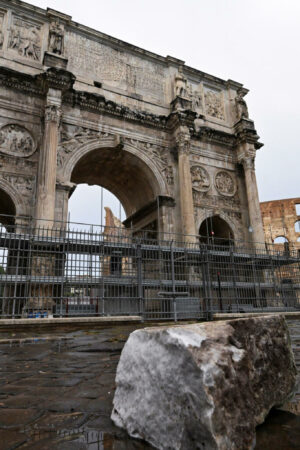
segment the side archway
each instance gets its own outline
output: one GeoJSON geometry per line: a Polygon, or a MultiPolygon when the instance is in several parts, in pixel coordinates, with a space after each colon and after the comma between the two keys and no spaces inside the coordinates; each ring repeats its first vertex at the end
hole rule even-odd
{"type": "Polygon", "coordinates": [[[4,183],[0,179],[0,223],[5,226],[13,226],[15,223],[15,217],[20,216],[24,214],[24,205],[22,200],[19,194],[11,187],[4,183]]]}
{"type": "Polygon", "coordinates": [[[234,239],[234,234],[229,224],[222,218],[218,215],[213,215],[215,216],[210,216],[205,218],[201,224],[199,230],[200,242],[204,242],[215,243],[218,245],[223,245],[228,246],[234,239]]]}

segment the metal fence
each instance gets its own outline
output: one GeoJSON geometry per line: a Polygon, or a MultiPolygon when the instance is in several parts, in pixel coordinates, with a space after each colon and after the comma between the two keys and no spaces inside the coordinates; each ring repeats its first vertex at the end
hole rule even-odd
{"type": "Polygon", "coordinates": [[[300,255],[298,249],[268,244],[253,244],[201,236],[190,237],[142,231],[83,225],[55,224],[49,228],[31,225],[28,221],[15,220],[1,228],[0,237],[0,314],[2,318],[96,316],[127,315],[139,315],[145,320],[210,319],[215,312],[248,312],[300,310],[300,255]]]}

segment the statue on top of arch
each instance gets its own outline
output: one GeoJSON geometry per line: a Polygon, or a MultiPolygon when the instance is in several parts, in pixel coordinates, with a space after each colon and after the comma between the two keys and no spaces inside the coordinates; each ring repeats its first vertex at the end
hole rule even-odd
{"type": "Polygon", "coordinates": [[[241,90],[240,89],[237,93],[237,96],[235,97],[236,115],[237,119],[239,120],[243,118],[249,118],[248,108],[246,102],[243,97],[243,94],[241,90]]]}
{"type": "Polygon", "coordinates": [[[58,55],[62,55],[64,50],[64,25],[59,22],[59,20],[56,20],[51,22],[49,32],[49,51],[58,55]]]}
{"type": "Polygon", "coordinates": [[[179,66],[177,74],[175,76],[175,97],[180,97],[189,98],[189,89],[186,77],[183,74],[183,67],[179,66]]]}

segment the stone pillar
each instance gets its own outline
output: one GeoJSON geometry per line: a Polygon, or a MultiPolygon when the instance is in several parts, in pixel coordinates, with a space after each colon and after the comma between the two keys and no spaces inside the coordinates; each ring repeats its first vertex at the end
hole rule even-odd
{"type": "Polygon", "coordinates": [[[45,111],[45,119],[43,145],[40,150],[39,158],[38,175],[36,202],[36,214],[37,226],[51,228],[55,217],[55,205],[56,183],[56,167],[59,126],[61,111],[61,91],[50,88],[47,97],[45,111]]]}
{"type": "Polygon", "coordinates": [[[244,169],[245,177],[245,181],[247,194],[249,217],[250,221],[250,225],[252,229],[252,241],[259,244],[263,244],[265,240],[259,200],[256,178],[254,160],[255,162],[255,152],[254,148],[245,152],[241,152],[238,158],[242,164],[244,169]]]}
{"type": "Polygon", "coordinates": [[[182,128],[176,137],[176,141],[178,152],[178,171],[179,177],[180,199],[181,210],[182,230],[183,234],[186,235],[185,240],[192,243],[195,242],[195,237],[196,233],[195,229],[194,210],[192,188],[192,183],[189,158],[190,148],[190,136],[187,127],[182,127],[182,128]]]}

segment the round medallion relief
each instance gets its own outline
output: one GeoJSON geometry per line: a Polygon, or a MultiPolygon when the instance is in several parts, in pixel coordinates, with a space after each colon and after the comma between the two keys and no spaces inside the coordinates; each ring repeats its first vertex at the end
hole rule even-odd
{"type": "Polygon", "coordinates": [[[210,186],[210,178],[208,172],[202,167],[198,165],[195,165],[191,167],[192,182],[192,186],[194,190],[204,192],[209,190],[210,186]]]}
{"type": "Polygon", "coordinates": [[[215,177],[215,186],[219,193],[220,193],[225,196],[232,196],[235,194],[236,190],[236,185],[234,180],[230,174],[228,172],[224,171],[218,171],[215,177]]]}
{"type": "Polygon", "coordinates": [[[27,157],[34,153],[36,148],[36,144],[32,136],[29,131],[25,128],[17,124],[9,124],[2,127],[0,131],[0,152],[14,156],[27,157]]]}

